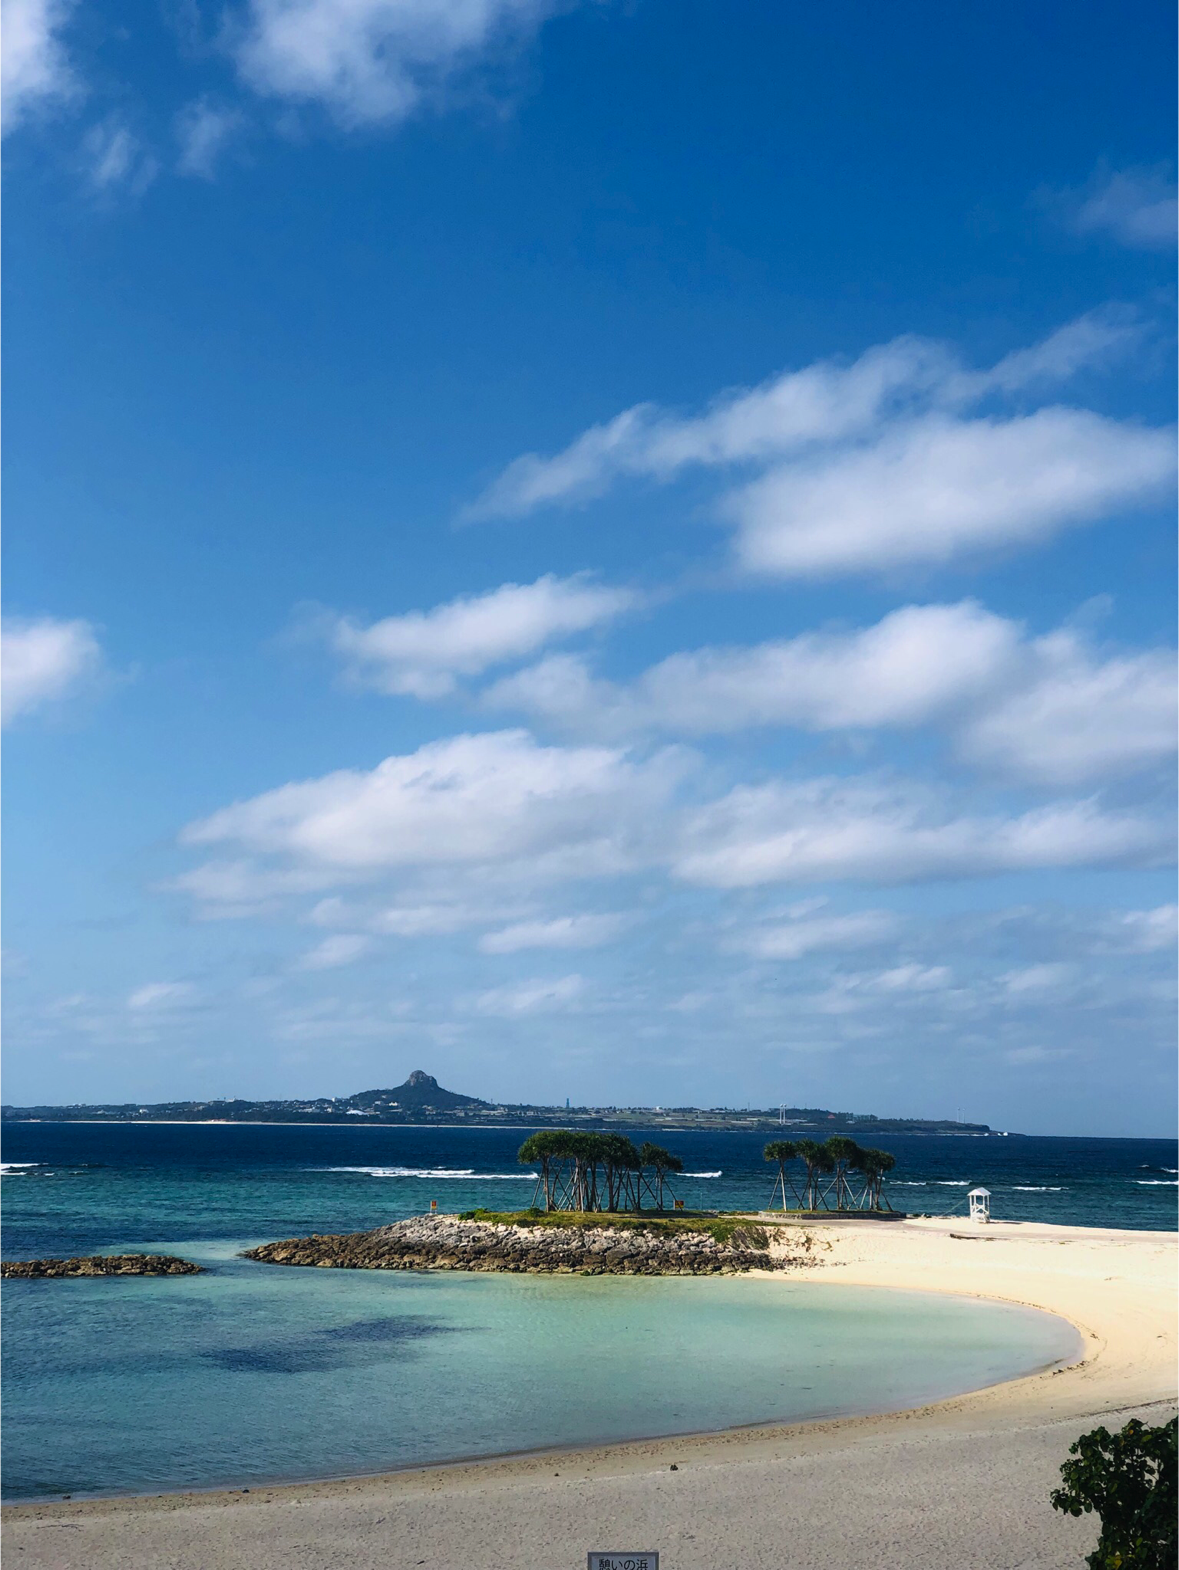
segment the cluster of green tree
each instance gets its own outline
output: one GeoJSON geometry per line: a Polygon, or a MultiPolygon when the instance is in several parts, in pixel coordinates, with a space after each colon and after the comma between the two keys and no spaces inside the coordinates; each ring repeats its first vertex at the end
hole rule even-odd
{"type": "Polygon", "coordinates": [[[1178,1420],[1174,1418],[1164,1425],[1152,1427],[1132,1418],[1116,1435],[1101,1427],[1083,1436],[1069,1448],[1072,1459],[1061,1465],[1063,1487],[1052,1491],[1052,1507],[1073,1516],[1096,1512],[1102,1525],[1097,1547],[1084,1561],[1089,1570],[1173,1570],[1177,1563],[1177,1507],[1179,1503],[1179,1458],[1177,1454],[1178,1420]]]}
{"type": "Polygon", "coordinates": [[[623,1134],[561,1129],[537,1131],[524,1142],[517,1155],[520,1163],[540,1166],[536,1199],[543,1193],[545,1211],[567,1210],[580,1212],[642,1210],[645,1197],[656,1210],[665,1210],[667,1177],[683,1170],[682,1160],[661,1147],[648,1142],[639,1147],[623,1134]]]}
{"type": "Polygon", "coordinates": [[[783,1210],[797,1207],[788,1204],[788,1196],[794,1199],[798,1208],[810,1211],[826,1208],[845,1209],[862,1208],[878,1210],[888,1207],[882,1191],[884,1178],[895,1165],[895,1158],[890,1152],[861,1147],[848,1136],[835,1135],[820,1143],[811,1139],[773,1140],[764,1147],[764,1158],[777,1163],[778,1171],[772,1203],[780,1200],[783,1210]],[[801,1185],[797,1186],[788,1168],[795,1162],[802,1163],[801,1185]]]}

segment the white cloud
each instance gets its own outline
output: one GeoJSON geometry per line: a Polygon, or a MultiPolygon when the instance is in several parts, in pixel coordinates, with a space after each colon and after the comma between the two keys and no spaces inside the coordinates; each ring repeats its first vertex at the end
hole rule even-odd
{"type": "Polygon", "coordinates": [[[1061,327],[1037,344],[1008,354],[986,372],[965,374],[952,380],[950,386],[963,402],[991,392],[1014,392],[1044,384],[1066,381],[1085,369],[1099,366],[1135,346],[1143,336],[1143,326],[1135,313],[1115,306],[1089,313],[1061,327]]]}
{"type": "Polygon", "coordinates": [[[851,879],[892,883],[983,875],[1039,868],[1155,864],[1171,840],[1167,827],[1136,815],[1107,813],[1091,801],[1057,803],[1013,817],[952,816],[939,796],[914,785],[879,786],[867,780],[832,778],[740,788],[691,815],[674,870],[687,881],[718,887],[749,887],[762,884],[851,879]]]}
{"type": "Polygon", "coordinates": [[[236,844],[252,855],[289,857],[306,866],[369,875],[384,869],[507,862],[525,856],[538,873],[546,862],[553,873],[602,875],[630,864],[646,820],[664,804],[682,770],[682,762],[670,751],[636,762],[614,749],[541,747],[522,730],[453,737],[426,745],[411,755],[390,757],[371,771],[348,770],[280,788],[218,812],[185,830],[184,842],[197,845],[236,844]]]}
{"type": "Polygon", "coordinates": [[[883,571],[911,565],[942,565],[960,556],[1045,540],[1065,527],[1091,521],[1114,507],[1138,505],[1160,494],[1175,472],[1172,434],[1113,421],[1084,410],[1048,407],[1025,417],[963,421],[935,413],[891,431],[872,446],[774,470],[730,497],[726,507],[738,530],[736,546],[742,565],[754,572],[787,578],[883,571]]]}
{"type": "Polygon", "coordinates": [[[1021,999],[1057,992],[1071,982],[1075,974],[1073,965],[1062,962],[1036,964],[1009,971],[1000,977],[999,981],[1007,995],[1021,999]]]}
{"type": "Polygon", "coordinates": [[[1131,654],[1094,650],[1073,627],[1030,640],[1021,625],[965,600],[953,605],[903,606],[869,628],[817,633],[745,647],[708,648],[672,655],[625,685],[597,679],[581,658],[557,654],[494,684],[482,694],[485,707],[528,712],[570,731],[612,738],[664,730],[685,736],[733,732],[756,726],[790,726],[812,731],[937,725],[948,731],[961,759],[1023,781],[1053,786],[1131,774],[1173,757],[1176,744],[1176,681],[1174,652],[1157,650],[1131,654]]]}
{"type": "Polygon", "coordinates": [[[1115,924],[1115,932],[1131,948],[1139,953],[1150,953],[1161,948],[1179,948],[1179,904],[1161,904],[1152,911],[1126,911],[1115,924]]]}
{"type": "Polygon", "coordinates": [[[972,699],[1020,670],[1020,627],[969,601],[953,605],[905,606],[870,627],[849,632],[813,633],[745,648],[710,648],[673,655],[647,671],[629,689],[593,680],[580,660],[558,656],[501,681],[484,696],[489,706],[526,708],[562,722],[616,734],[653,729],[699,734],[732,731],[759,725],[792,725],[814,730],[920,724],[972,699]]]}
{"type": "Polygon", "coordinates": [[[348,618],[336,618],[326,626],[331,647],[346,660],[353,678],[386,693],[435,698],[453,691],[457,676],[473,675],[504,661],[527,656],[547,642],[598,626],[637,606],[639,598],[633,591],[597,586],[583,574],[564,579],[548,575],[528,585],[506,584],[482,596],[461,597],[426,612],[413,612],[362,626],[348,618]]]}
{"type": "Polygon", "coordinates": [[[456,902],[429,904],[403,904],[386,908],[375,915],[372,922],[374,929],[386,935],[403,937],[440,936],[460,931],[489,919],[489,912],[477,905],[456,902]]]}
{"type": "Polygon", "coordinates": [[[244,116],[237,110],[218,106],[205,96],[185,106],[176,116],[175,128],[179,149],[177,168],[179,173],[208,180],[214,179],[217,164],[227,147],[244,123],[244,116]]]}
{"type": "Polygon", "coordinates": [[[1028,682],[970,716],[959,733],[958,750],[964,758],[1040,784],[1065,784],[1093,778],[1130,774],[1174,756],[1176,745],[1176,675],[1174,654],[1162,650],[1097,660],[1074,633],[1066,630],[1035,641],[1028,682]]]}
{"type": "Polygon", "coordinates": [[[768,458],[812,444],[855,436],[873,427],[894,404],[943,381],[955,364],[941,345],[909,336],[869,350],[850,366],[826,360],[799,371],[785,372],[756,388],[725,392],[701,415],[685,418],[670,415],[652,404],[638,404],[603,425],[591,428],[562,452],[548,459],[532,453],[515,460],[471,508],[470,516],[518,515],[550,503],[584,500],[601,493],[616,477],[627,475],[669,480],[690,466],[717,466],[768,458]]]}
{"type": "Polygon", "coordinates": [[[263,867],[247,857],[230,860],[213,860],[175,877],[161,886],[164,890],[188,895],[197,902],[198,914],[206,919],[251,917],[260,914],[276,903],[297,895],[316,893],[333,884],[349,880],[342,870],[319,867],[263,867]]]}
{"type": "Polygon", "coordinates": [[[119,190],[139,197],[158,174],[158,161],[145,150],[137,137],[114,114],[91,127],[82,139],[82,154],[87,177],[94,191],[102,195],[110,195],[119,190]]]}
{"type": "Polygon", "coordinates": [[[252,0],[233,52],[244,78],[258,93],[321,105],[344,126],[400,122],[425,106],[438,103],[448,88],[493,52],[507,50],[530,37],[556,8],[554,0],[252,0]]]}
{"type": "Polygon", "coordinates": [[[299,968],[312,971],[336,968],[353,963],[371,951],[374,941],[365,935],[341,933],[329,936],[303,955],[299,962],[299,968]]]}
{"type": "Polygon", "coordinates": [[[626,925],[627,917],[617,914],[581,914],[550,919],[520,922],[486,934],[478,940],[478,949],[487,954],[509,954],[532,948],[577,949],[597,947],[614,939],[626,925]]]}
{"type": "Polygon", "coordinates": [[[102,666],[101,650],[92,625],[84,620],[65,621],[52,618],[29,619],[5,617],[0,635],[1,713],[5,724],[50,702],[64,698],[98,674],[102,666]]]}
{"type": "Polygon", "coordinates": [[[0,96],[2,100],[3,128],[6,133],[49,102],[66,100],[77,92],[77,85],[69,66],[59,35],[74,8],[70,0],[4,0],[2,12],[3,48],[0,58],[0,96]]]}
{"type": "Polygon", "coordinates": [[[1175,183],[1163,167],[1135,168],[1098,175],[1071,215],[1073,226],[1081,232],[1106,232],[1127,247],[1143,249],[1167,249],[1175,247],[1179,215],[1175,183]]]}
{"type": "Polygon", "coordinates": [[[133,1011],[154,1010],[173,1006],[186,1002],[192,998],[196,990],[191,984],[175,982],[158,982],[146,984],[133,991],[127,999],[127,1007],[133,1011]]]}
{"type": "Polygon", "coordinates": [[[587,431],[556,456],[527,454],[511,463],[467,512],[469,517],[516,516],[546,505],[583,501],[600,494],[619,477],[643,477],[666,483],[690,467],[764,466],[810,448],[848,443],[877,434],[897,419],[907,420],[927,409],[955,407],[1067,377],[1129,349],[1142,333],[1132,313],[1112,308],[1083,315],[1032,347],[1009,354],[988,370],[966,370],[946,345],[908,336],[868,350],[850,365],[832,359],[780,374],[757,387],[724,392],[700,415],[681,417],[644,402],[587,431]]]}
{"type": "Polygon", "coordinates": [[[945,966],[926,966],[910,963],[878,973],[873,979],[873,985],[881,990],[889,992],[916,992],[920,993],[940,990],[950,985],[953,973],[945,966]]]}
{"type": "Polygon", "coordinates": [[[817,951],[853,949],[874,946],[889,939],[896,930],[897,922],[891,912],[869,910],[842,915],[801,917],[784,924],[763,928],[748,935],[742,940],[741,947],[761,958],[794,960],[817,951]]]}
{"type": "Polygon", "coordinates": [[[508,1017],[538,1013],[561,1011],[576,1003],[585,991],[585,984],[581,975],[571,974],[555,980],[538,978],[491,989],[479,995],[475,1002],[476,1009],[484,1014],[508,1017]]]}

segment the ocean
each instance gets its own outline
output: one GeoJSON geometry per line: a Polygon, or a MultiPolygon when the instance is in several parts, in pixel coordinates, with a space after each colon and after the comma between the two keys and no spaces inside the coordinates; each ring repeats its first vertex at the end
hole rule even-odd
{"type": "MultiPolygon", "coordinates": [[[[161,1238],[258,1241],[303,1233],[359,1230],[427,1211],[433,1199],[441,1212],[473,1208],[515,1209],[531,1202],[533,1178],[515,1160],[525,1130],[257,1125],[8,1124],[4,1130],[5,1200],[3,1247],[7,1257],[32,1257],[144,1246],[161,1238]]],[[[881,1135],[870,1141],[893,1152],[898,1163],[885,1189],[895,1209],[931,1213],[963,1211],[968,1188],[981,1183],[991,1190],[995,1218],[1150,1230],[1176,1228],[1178,1145],[1167,1140],[881,1135]]],[[[681,1156],[687,1172],[673,1186],[689,1209],[759,1208],[770,1202],[773,1174],[762,1158],[765,1134],[659,1130],[649,1136],[681,1156]]]]}
{"type": "MultiPolygon", "coordinates": [[[[514,1162],[520,1131],[431,1128],[42,1124],[6,1128],[4,1255],[23,1258],[125,1250],[177,1252],[208,1267],[204,1276],[164,1279],[9,1281],[4,1292],[5,1497],[19,1499],[145,1492],[354,1474],[447,1459],[905,1407],[1043,1367],[1075,1354],[1077,1333],[1057,1318],[1009,1305],[792,1280],[559,1278],[276,1269],[239,1259],[243,1247],[280,1236],[371,1227],[429,1209],[520,1208],[532,1199],[532,1178],[514,1162]]],[[[996,1217],[1139,1228],[1175,1228],[1177,1160],[1175,1142],[1011,1138],[880,1137],[897,1156],[891,1200],[907,1210],[960,1212],[969,1185],[987,1185],[996,1217]]],[[[676,1191],[690,1208],[749,1208],[767,1204],[773,1182],[759,1135],[663,1131],[656,1137],[686,1160],[676,1191]]]]}

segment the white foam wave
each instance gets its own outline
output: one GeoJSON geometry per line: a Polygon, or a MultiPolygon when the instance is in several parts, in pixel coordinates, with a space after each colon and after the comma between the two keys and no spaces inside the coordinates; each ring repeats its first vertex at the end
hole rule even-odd
{"type": "Polygon", "coordinates": [[[970,1187],[969,1180],[934,1180],[935,1186],[951,1186],[970,1187]]]}
{"type": "Polygon", "coordinates": [[[420,1169],[397,1166],[386,1167],[370,1166],[340,1166],[314,1170],[360,1173],[383,1178],[407,1178],[484,1181],[489,1180],[512,1180],[535,1181],[536,1174],[531,1172],[495,1173],[482,1173],[469,1169],[420,1169]]]}
{"type": "Polygon", "coordinates": [[[720,1178],[723,1174],[722,1171],[704,1171],[700,1172],[685,1172],[679,1175],[685,1178],[704,1179],[720,1178]]]}
{"type": "Polygon", "coordinates": [[[928,1186],[924,1180],[920,1181],[906,1180],[897,1180],[889,1185],[893,1187],[907,1186],[918,1187],[928,1186]]]}
{"type": "Polygon", "coordinates": [[[36,1162],[0,1162],[0,1175],[24,1175],[26,1169],[38,1167],[43,1164],[36,1162]]]}
{"type": "Polygon", "coordinates": [[[1028,1192],[1059,1192],[1063,1191],[1063,1186],[1013,1185],[1013,1191],[1028,1192]]]}
{"type": "Polygon", "coordinates": [[[1157,1179],[1155,1180],[1134,1180],[1138,1186],[1179,1186],[1179,1179],[1157,1179]]]}

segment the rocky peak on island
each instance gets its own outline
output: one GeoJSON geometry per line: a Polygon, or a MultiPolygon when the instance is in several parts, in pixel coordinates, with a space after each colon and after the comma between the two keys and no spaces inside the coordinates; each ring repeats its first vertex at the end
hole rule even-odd
{"type": "Polygon", "coordinates": [[[346,1106],[361,1110],[395,1107],[406,1111],[488,1107],[488,1102],[448,1090],[440,1086],[436,1078],[420,1069],[414,1069],[402,1084],[388,1089],[378,1089],[361,1092],[347,1099],[346,1106]]]}

